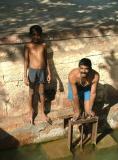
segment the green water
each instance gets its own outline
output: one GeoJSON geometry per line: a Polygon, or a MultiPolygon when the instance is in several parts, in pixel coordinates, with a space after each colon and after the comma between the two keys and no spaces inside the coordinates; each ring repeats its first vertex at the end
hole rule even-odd
{"type": "Polygon", "coordinates": [[[118,158],[118,144],[117,146],[118,140],[118,131],[114,131],[111,135],[116,143],[117,144],[111,147],[108,146],[107,148],[103,149],[97,149],[99,148],[93,149],[94,148],[90,145],[87,145],[84,150],[85,151],[80,151],[79,147],[75,150],[73,154],[68,150],[67,142],[67,138],[54,141],[42,144],[35,144],[27,146],[16,148],[18,149],[1,150],[0,153],[0,160],[117,160],[118,158]]]}
{"type": "Polygon", "coordinates": [[[76,151],[74,154],[73,160],[117,160],[118,158],[118,146],[113,146],[115,147],[111,147],[104,149],[97,150],[93,150],[91,149],[90,151],[90,148],[83,151],[76,151]]]}
{"type": "Polygon", "coordinates": [[[59,139],[61,140],[53,141],[48,143],[40,144],[35,144],[27,146],[16,148],[18,149],[1,150],[0,153],[0,160],[72,160],[73,158],[72,153],[68,150],[67,143],[67,139],[59,139]]]}

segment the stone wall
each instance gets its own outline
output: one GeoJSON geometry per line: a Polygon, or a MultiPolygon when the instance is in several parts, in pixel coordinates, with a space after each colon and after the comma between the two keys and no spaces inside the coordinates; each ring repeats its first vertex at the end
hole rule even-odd
{"type": "MultiPolygon", "coordinates": [[[[46,84],[46,91],[47,99],[52,103],[47,107],[51,107],[51,110],[57,110],[60,108],[66,107],[68,104],[66,99],[67,93],[68,73],[74,68],[78,66],[78,62],[81,58],[86,57],[90,58],[92,62],[94,69],[100,73],[100,80],[98,88],[98,95],[96,101],[100,101],[105,100],[106,105],[110,101],[109,96],[111,96],[113,101],[116,96],[118,85],[118,40],[116,35],[108,36],[99,36],[101,35],[91,37],[86,34],[77,36],[77,33],[62,33],[49,36],[51,37],[47,41],[49,47],[48,52],[50,56],[50,65],[52,73],[52,81],[50,85],[46,84]],[[61,36],[65,34],[65,37],[61,36]]],[[[28,112],[28,87],[24,85],[23,80],[23,70],[24,40],[19,40],[16,35],[13,41],[18,43],[8,43],[2,42],[0,46],[0,117],[13,116],[17,116],[25,114],[28,112]]]]}
{"type": "Polygon", "coordinates": [[[36,110],[38,114],[35,120],[35,126],[31,126],[28,121],[28,87],[24,85],[23,79],[24,65],[23,67],[24,48],[24,44],[30,39],[25,35],[12,35],[2,39],[0,42],[0,149],[7,148],[16,147],[32,143],[38,143],[56,139],[65,135],[67,131],[63,126],[63,116],[73,115],[73,110],[71,105],[67,99],[67,95],[68,73],[74,68],[78,66],[78,62],[81,58],[86,57],[90,58],[93,64],[93,68],[99,72],[100,76],[100,81],[97,90],[97,96],[95,105],[94,109],[99,116],[100,129],[104,131],[105,127],[118,128],[118,122],[117,118],[118,112],[118,57],[118,40],[117,35],[112,34],[104,36],[99,34],[99,33],[91,35],[85,32],[81,34],[77,31],[72,31],[70,32],[65,31],[58,33],[53,33],[43,36],[48,45],[48,52],[50,61],[50,65],[52,74],[52,80],[50,84],[46,84],[46,110],[49,117],[51,117],[53,124],[51,125],[40,121],[40,106],[38,112],[38,98],[35,94],[34,101],[34,105],[36,110]]]}

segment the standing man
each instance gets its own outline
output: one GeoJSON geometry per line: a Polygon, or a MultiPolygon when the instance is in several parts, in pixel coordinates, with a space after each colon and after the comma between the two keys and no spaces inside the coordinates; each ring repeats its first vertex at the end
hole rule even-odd
{"type": "Polygon", "coordinates": [[[47,58],[46,45],[42,40],[41,38],[42,32],[42,28],[38,25],[35,25],[31,26],[29,31],[31,38],[31,42],[26,45],[25,48],[24,68],[24,82],[28,87],[29,85],[29,117],[30,123],[34,124],[33,119],[33,115],[34,111],[32,106],[33,102],[33,95],[37,87],[40,96],[41,108],[41,119],[44,121],[48,121],[49,119],[45,113],[44,111],[45,109],[45,98],[44,91],[46,79],[50,84],[51,77],[50,73],[49,62],[47,58]],[[47,74],[47,78],[46,76],[47,74]]]}
{"type": "Polygon", "coordinates": [[[82,58],[79,63],[79,67],[72,70],[69,74],[68,78],[69,82],[68,87],[68,99],[72,101],[74,111],[74,115],[73,119],[76,120],[80,117],[80,108],[82,111],[81,104],[85,107],[84,108],[85,112],[87,116],[94,116],[95,114],[92,110],[96,96],[96,91],[99,80],[99,75],[96,71],[92,69],[92,65],[90,59],[86,58],[82,58]]]}

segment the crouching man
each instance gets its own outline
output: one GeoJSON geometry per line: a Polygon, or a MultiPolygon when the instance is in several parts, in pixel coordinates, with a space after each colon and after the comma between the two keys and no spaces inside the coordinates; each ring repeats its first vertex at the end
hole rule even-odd
{"type": "Polygon", "coordinates": [[[83,105],[85,113],[86,117],[96,116],[92,109],[93,106],[95,101],[96,95],[96,91],[99,80],[99,76],[98,72],[96,72],[93,68],[92,70],[92,65],[90,59],[86,58],[82,58],[79,63],[79,67],[74,69],[69,73],[68,80],[68,98],[72,103],[74,111],[74,115],[73,119],[75,120],[79,119],[80,115],[81,115],[82,107],[83,105]]]}

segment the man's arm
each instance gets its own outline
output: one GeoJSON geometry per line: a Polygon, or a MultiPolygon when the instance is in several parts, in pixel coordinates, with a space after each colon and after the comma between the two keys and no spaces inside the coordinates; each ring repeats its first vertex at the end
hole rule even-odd
{"type": "Polygon", "coordinates": [[[90,113],[93,106],[95,101],[96,95],[97,86],[99,81],[99,74],[97,74],[96,73],[95,78],[91,87],[90,98],[90,99],[89,109],[90,113]]]}
{"type": "Polygon", "coordinates": [[[29,66],[29,55],[27,46],[25,46],[24,50],[25,48],[24,55],[25,53],[24,58],[24,83],[27,85],[29,85],[29,83],[27,75],[27,70],[29,66]]]}
{"type": "Polygon", "coordinates": [[[50,83],[51,77],[50,65],[48,64],[50,64],[48,55],[47,54],[47,48],[45,44],[45,58],[47,70],[48,76],[47,74],[47,79],[48,83],[50,83]]]}
{"type": "Polygon", "coordinates": [[[51,76],[51,75],[49,63],[49,59],[47,59],[47,69],[48,73],[47,80],[50,84],[51,76]]]}

